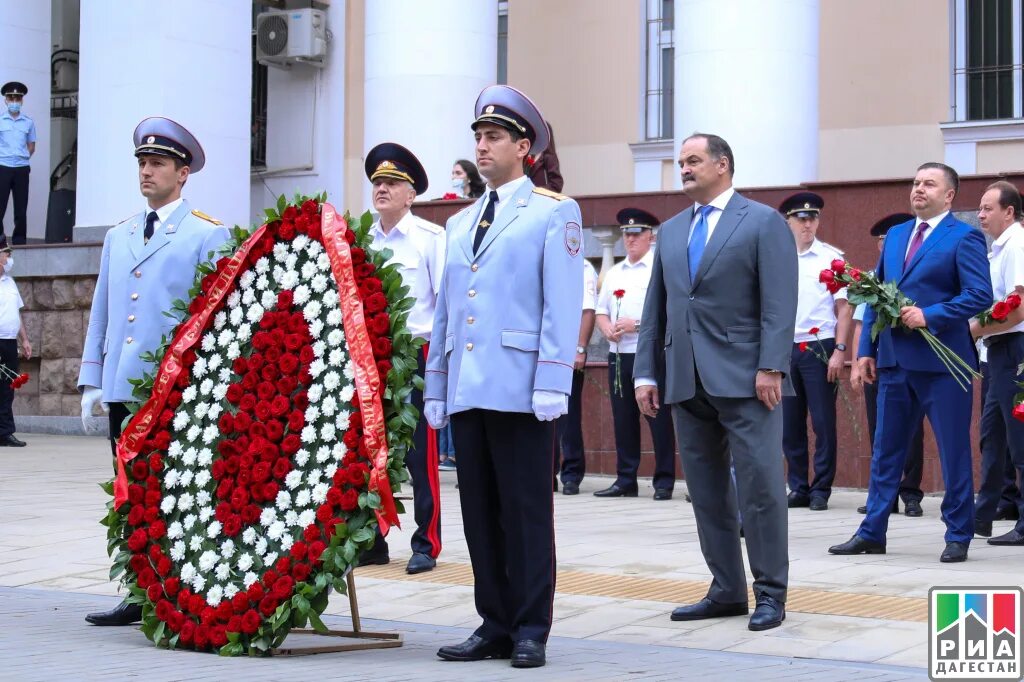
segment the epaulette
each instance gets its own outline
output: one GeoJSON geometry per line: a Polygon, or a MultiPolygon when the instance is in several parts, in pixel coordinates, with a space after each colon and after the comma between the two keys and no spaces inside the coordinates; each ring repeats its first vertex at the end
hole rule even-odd
{"type": "Polygon", "coordinates": [[[438,235],[444,234],[444,228],[431,222],[418,218],[415,222],[420,228],[433,234],[438,235]]]}
{"type": "Polygon", "coordinates": [[[192,210],[191,214],[201,219],[211,223],[215,225],[222,225],[224,224],[220,221],[198,210],[192,210]]]}
{"type": "Polygon", "coordinates": [[[557,193],[546,188],[540,187],[535,187],[532,192],[552,198],[559,201],[567,200],[569,197],[565,195],[557,193]]]}
{"type": "Polygon", "coordinates": [[[827,249],[831,250],[840,256],[845,256],[844,252],[838,248],[828,243],[819,240],[819,243],[827,249]]]}

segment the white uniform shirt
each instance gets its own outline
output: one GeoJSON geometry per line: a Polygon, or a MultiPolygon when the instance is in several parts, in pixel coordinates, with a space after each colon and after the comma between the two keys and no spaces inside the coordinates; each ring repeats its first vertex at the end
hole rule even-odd
{"type": "Polygon", "coordinates": [[[584,284],[582,308],[583,311],[591,310],[595,310],[597,306],[597,284],[598,276],[596,271],[592,264],[588,261],[584,259],[584,284]]]}
{"type": "Polygon", "coordinates": [[[843,259],[843,254],[832,246],[815,239],[806,251],[798,254],[798,300],[794,338],[795,343],[814,341],[816,337],[808,331],[816,326],[819,330],[817,339],[831,339],[835,337],[836,320],[835,305],[836,300],[844,300],[848,297],[845,288],[834,295],[829,292],[824,284],[819,282],[819,276],[822,270],[830,269],[833,259],[843,259]]]}
{"type": "Polygon", "coordinates": [[[150,212],[155,210],[157,214],[157,219],[154,224],[154,229],[153,233],[156,234],[167,220],[184,200],[180,196],[178,199],[157,209],[153,209],[146,205],[144,218],[142,224],[144,227],[145,220],[150,212]]]}
{"type": "Polygon", "coordinates": [[[5,274],[0,277],[0,339],[16,339],[21,328],[21,324],[19,311],[24,305],[22,298],[14,279],[5,274]]]}
{"type": "MultiPolygon", "coordinates": [[[[630,318],[640,321],[653,266],[654,251],[650,250],[639,261],[631,264],[627,258],[611,268],[604,279],[598,299],[596,314],[608,316],[613,324],[620,317],[630,318]],[[613,294],[620,289],[625,292],[620,302],[613,294]]],[[[610,351],[614,353],[635,353],[638,341],[638,332],[630,331],[623,334],[619,342],[610,342],[610,351]]]]}
{"type": "MultiPolygon", "coordinates": [[[[994,301],[1002,301],[1019,286],[1024,286],[1024,228],[1018,221],[1010,226],[994,241],[989,255],[991,280],[993,289],[994,301]]],[[[1024,331],[1024,321],[1014,326],[985,336],[989,336],[1024,331]]]]}
{"type": "Polygon", "coordinates": [[[442,227],[421,219],[408,212],[386,235],[378,221],[371,227],[372,247],[377,250],[390,249],[393,253],[390,263],[398,263],[405,284],[410,288],[409,294],[416,301],[408,316],[407,326],[412,336],[430,340],[437,297],[440,290],[445,259],[446,235],[442,227]]]}

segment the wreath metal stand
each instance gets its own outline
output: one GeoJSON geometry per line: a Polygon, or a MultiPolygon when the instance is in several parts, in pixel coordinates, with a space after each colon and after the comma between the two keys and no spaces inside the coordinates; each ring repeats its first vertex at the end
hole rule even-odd
{"type": "Polygon", "coordinates": [[[364,631],[361,626],[353,572],[350,568],[346,576],[352,623],[352,630],[331,630],[320,632],[310,628],[299,628],[291,630],[285,645],[271,650],[271,656],[295,656],[375,649],[397,648],[403,646],[402,633],[364,631]],[[348,638],[356,641],[319,645],[314,637],[348,638]]]}

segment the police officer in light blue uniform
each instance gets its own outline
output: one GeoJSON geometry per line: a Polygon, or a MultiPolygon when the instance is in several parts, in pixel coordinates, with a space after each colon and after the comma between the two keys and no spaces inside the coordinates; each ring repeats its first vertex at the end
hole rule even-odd
{"type": "Polygon", "coordinates": [[[482,90],[475,108],[476,161],[489,186],[486,195],[449,219],[446,266],[436,308],[426,372],[425,411],[431,426],[442,429],[450,416],[459,463],[458,474],[464,529],[475,576],[475,603],[484,622],[466,642],[441,648],[437,654],[445,660],[472,661],[487,658],[511,658],[513,667],[537,667],[545,664],[545,644],[550,630],[555,571],[552,486],[555,429],[552,421],[568,411],[583,292],[582,221],[576,201],[533,185],[523,172],[528,155],[538,156],[548,143],[548,129],[535,105],[519,91],[499,84],[482,90]]]}
{"type": "MultiPolygon", "coordinates": [[[[190,174],[200,171],[205,163],[205,155],[197,139],[180,124],[165,118],[155,117],[144,119],[135,130],[134,137],[141,193],[148,200],[145,209],[123,221],[106,233],[84,347],[78,385],[83,394],[82,415],[84,423],[98,401],[109,411],[112,452],[125,418],[130,414],[126,403],[133,401],[130,379],[138,379],[154,368],[140,359],[140,354],[157,350],[162,336],[169,335],[176,322],[164,314],[176,299],[187,299],[199,263],[216,259],[215,251],[230,237],[228,231],[220,222],[193,208],[181,196],[181,190],[190,174]]],[[[142,614],[139,605],[123,603],[111,611],[87,615],[86,621],[96,625],[125,625],[137,621],[142,614]]]]}
{"type": "Polygon", "coordinates": [[[0,87],[5,107],[0,113],[0,237],[4,234],[3,222],[9,197],[13,194],[14,204],[14,226],[11,243],[15,245],[25,244],[26,240],[30,166],[29,161],[36,148],[36,128],[33,120],[21,111],[24,97],[29,89],[21,82],[11,81],[0,87]]]}

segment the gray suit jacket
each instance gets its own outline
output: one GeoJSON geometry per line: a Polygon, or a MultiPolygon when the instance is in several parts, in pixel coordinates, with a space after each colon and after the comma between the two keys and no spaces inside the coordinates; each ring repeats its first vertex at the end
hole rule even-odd
{"type": "MultiPolygon", "coordinates": [[[[693,206],[661,225],[652,275],[644,307],[633,376],[660,380],[658,356],[664,343],[665,385],[661,403],[670,404],[692,399],[696,390],[696,371],[708,395],[729,398],[755,397],[755,378],[758,368],[789,372],[796,316],[798,271],[795,241],[783,217],[773,209],[736,193],[728,202],[708,242],[692,287],[690,282],[687,252],[693,206]]],[[[783,386],[784,393],[791,396],[793,387],[786,376],[783,386]]]]}

